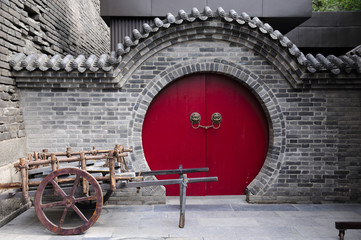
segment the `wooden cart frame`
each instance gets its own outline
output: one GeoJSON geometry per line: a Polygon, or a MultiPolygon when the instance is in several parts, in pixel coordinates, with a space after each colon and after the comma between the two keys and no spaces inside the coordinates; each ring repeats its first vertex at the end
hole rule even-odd
{"type": "Polygon", "coordinates": [[[154,171],[134,172],[129,171],[125,157],[133,150],[117,144],[112,150],[97,150],[93,147],[91,151],[72,152],[71,148],[67,148],[66,152],[49,153],[46,149],[41,153],[29,154],[27,159],[23,158],[13,166],[21,172],[21,182],[0,184],[0,189],[13,189],[0,194],[0,200],[18,197],[22,197],[25,201],[34,196],[33,203],[37,216],[42,224],[50,231],[62,235],[73,235],[80,234],[90,228],[97,220],[100,215],[103,205],[109,198],[113,191],[124,188],[138,188],[150,186],[180,184],[180,210],[179,227],[183,228],[185,224],[186,189],[188,183],[218,181],[217,177],[188,178],[186,173],[207,172],[208,168],[183,169],[180,165],[179,169],[154,171]],[[66,219],[70,211],[79,218],[80,223],[73,226],[66,226],[66,219]],[[178,173],[179,178],[164,180],[147,179],[145,177],[178,173]],[[53,219],[47,212],[57,208],[61,209],[59,217],[53,219]],[[36,176],[40,173],[40,178],[36,176]]]}

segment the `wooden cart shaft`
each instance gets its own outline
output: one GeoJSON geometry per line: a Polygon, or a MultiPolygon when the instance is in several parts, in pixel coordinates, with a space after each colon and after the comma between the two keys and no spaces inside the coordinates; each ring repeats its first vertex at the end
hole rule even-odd
{"type": "Polygon", "coordinates": [[[28,154],[28,159],[21,158],[19,162],[13,165],[21,172],[21,182],[8,183],[0,184],[0,189],[12,189],[0,194],[0,200],[21,197],[27,199],[34,196],[34,204],[39,219],[46,228],[58,234],[71,235],[76,234],[80,234],[94,224],[101,211],[103,201],[103,191],[107,191],[104,198],[109,197],[111,193],[117,189],[128,188],[137,188],[161,185],[166,185],[179,184],[181,189],[180,194],[180,214],[179,227],[184,227],[185,219],[185,210],[186,188],[188,183],[219,181],[217,177],[188,178],[187,173],[208,172],[209,168],[199,168],[183,169],[181,165],[176,169],[151,171],[133,172],[129,172],[126,162],[124,158],[131,149],[125,149],[124,146],[117,144],[113,150],[97,150],[74,152],[68,147],[66,152],[61,152],[49,153],[46,149],[41,153],[28,154]],[[61,226],[65,219],[66,213],[69,207],[73,208],[85,223],[80,227],[71,229],[66,229],[61,226]],[[49,208],[61,205],[66,207],[57,227],[45,217],[43,208],[49,208]],[[86,219],[75,204],[78,201],[89,201],[87,200],[96,201],[96,210],[93,215],[97,218],[86,219]],[[180,177],[176,179],[158,180],[143,180],[147,176],[167,175],[169,174],[176,174],[180,177]],[[43,204],[41,199],[43,195],[55,195],[59,195],[63,200],[53,203],[47,204],[43,204]],[[87,160],[102,161],[92,169],[88,168],[87,160]],[[72,167],[60,168],[60,163],[68,163],[74,166],[73,162],[78,162],[78,167],[72,167]],[[40,173],[43,175],[48,174],[41,180],[38,178],[33,180],[29,179],[29,175],[34,176],[40,173]],[[89,171],[98,173],[98,176],[92,176],[89,171]],[[47,168],[37,168],[40,166],[47,166],[47,168]],[[56,158],[59,156],[66,156],[63,158],[56,158]],[[92,191],[96,195],[89,195],[92,191]],[[124,174],[118,174],[118,172],[124,172],[124,174]],[[34,191],[34,187],[39,188],[34,191]]]}

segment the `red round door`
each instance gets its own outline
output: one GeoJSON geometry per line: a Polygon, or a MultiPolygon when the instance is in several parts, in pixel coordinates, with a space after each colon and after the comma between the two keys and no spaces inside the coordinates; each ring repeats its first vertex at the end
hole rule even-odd
{"type": "MultiPolygon", "coordinates": [[[[191,183],[187,189],[187,195],[199,196],[206,195],[238,195],[243,194],[246,187],[256,176],[263,165],[268,149],[268,126],[266,117],[261,106],[253,94],[246,88],[239,83],[222,75],[208,74],[194,74],[175,81],[161,91],[154,99],[149,107],[143,124],[142,135],[144,153],[151,170],[176,169],[181,164],[185,168],[209,167],[210,171],[206,173],[199,173],[189,174],[188,177],[212,176],[218,176],[219,182],[201,183],[191,183]],[[196,111],[201,117],[200,126],[215,126],[208,128],[196,128],[197,124],[191,124],[190,115],[196,111]],[[211,117],[213,113],[218,113],[223,117],[220,124],[212,123],[211,117]]],[[[166,186],[168,196],[179,194],[179,185],[166,186]]],[[[158,176],[159,179],[177,178],[179,176],[166,176],[158,176]]]]}

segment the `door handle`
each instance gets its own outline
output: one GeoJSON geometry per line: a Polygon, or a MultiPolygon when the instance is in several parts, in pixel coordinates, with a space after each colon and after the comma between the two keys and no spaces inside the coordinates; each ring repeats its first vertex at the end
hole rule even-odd
{"type": "Polygon", "coordinates": [[[217,112],[213,113],[211,117],[212,125],[208,126],[204,126],[200,125],[201,117],[201,115],[197,112],[193,112],[190,116],[190,120],[192,128],[197,129],[200,127],[206,129],[212,128],[215,129],[221,128],[220,127],[222,119],[222,115],[221,114],[217,112]]]}

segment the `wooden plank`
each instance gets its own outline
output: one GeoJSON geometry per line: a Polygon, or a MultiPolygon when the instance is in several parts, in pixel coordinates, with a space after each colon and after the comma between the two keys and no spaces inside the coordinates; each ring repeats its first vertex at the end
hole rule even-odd
{"type": "MultiPolygon", "coordinates": [[[[135,178],[136,176],[135,172],[128,172],[124,173],[115,173],[115,176],[118,177],[124,177],[135,178]]],[[[104,176],[111,176],[108,174],[106,175],[104,176]]]]}
{"type": "MultiPolygon", "coordinates": [[[[42,165],[51,163],[51,160],[40,160],[36,161],[32,161],[32,162],[27,161],[29,166],[42,165]]],[[[80,161],[80,157],[72,157],[68,158],[60,158],[58,159],[59,163],[66,162],[78,162],[80,161]]],[[[86,156],[85,159],[88,160],[102,160],[107,158],[107,155],[102,155],[100,156],[86,156]]],[[[119,155],[121,156],[127,156],[127,154],[125,153],[121,154],[119,155]]],[[[19,167],[19,164],[17,163],[13,165],[16,167],[19,167]]]]}
{"type": "MultiPolygon", "coordinates": [[[[41,173],[44,174],[45,171],[46,175],[50,173],[51,171],[51,167],[49,166],[47,167],[43,167],[35,169],[31,169],[27,172],[29,172],[29,175],[33,175],[41,173]]],[[[59,166],[59,168],[74,167],[78,167],[79,165],[79,163],[77,162],[73,162],[71,163],[64,163],[59,166]]],[[[93,165],[93,163],[88,163],[91,165],[93,165]]]]}
{"type": "MultiPolygon", "coordinates": [[[[113,150],[89,150],[91,151],[81,151],[75,152],[70,152],[72,156],[73,155],[79,155],[83,152],[86,154],[93,154],[95,155],[99,153],[107,153],[113,150]]],[[[55,152],[51,154],[53,154],[57,156],[68,156],[69,154],[68,150],[67,152],[55,152]]],[[[130,149],[124,149],[123,152],[131,152],[134,150],[130,149]]],[[[47,157],[50,157],[51,153],[45,152],[45,154],[43,154],[47,157]]]]}
{"type": "MultiPolygon", "coordinates": [[[[45,175],[45,176],[51,173],[52,171],[51,167],[40,167],[42,168],[33,169],[29,170],[29,178],[36,178],[37,173],[38,174],[45,175]]],[[[87,170],[88,168],[92,169],[93,168],[92,166],[98,165],[97,166],[101,166],[105,164],[105,161],[101,161],[91,162],[87,161],[86,166],[87,164],[87,170]]],[[[79,163],[77,162],[73,162],[71,163],[64,163],[60,165],[59,164],[59,169],[71,167],[79,167],[79,163]]],[[[97,169],[95,166],[94,170],[95,169],[94,171],[97,171],[97,169]]],[[[102,167],[99,167],[99,171],[101,168],[102,167]]],[[[107,171],[109,171],[108,169],[107,171]]]]}
{"type": "MultiPolygon", "coordinates": [[[[46,176],[45,174],[43,177],[41,177],[29,179],[29,184],[33,182],[39,182],[43,180],[46,176]]],[[[91,173],[89,174],[96,178],[97,177],[103,177],[102,173],[91,173]]],[[[59,179],[64,179],[71,178],[71,176],[60,176],[59,179]]]]}

